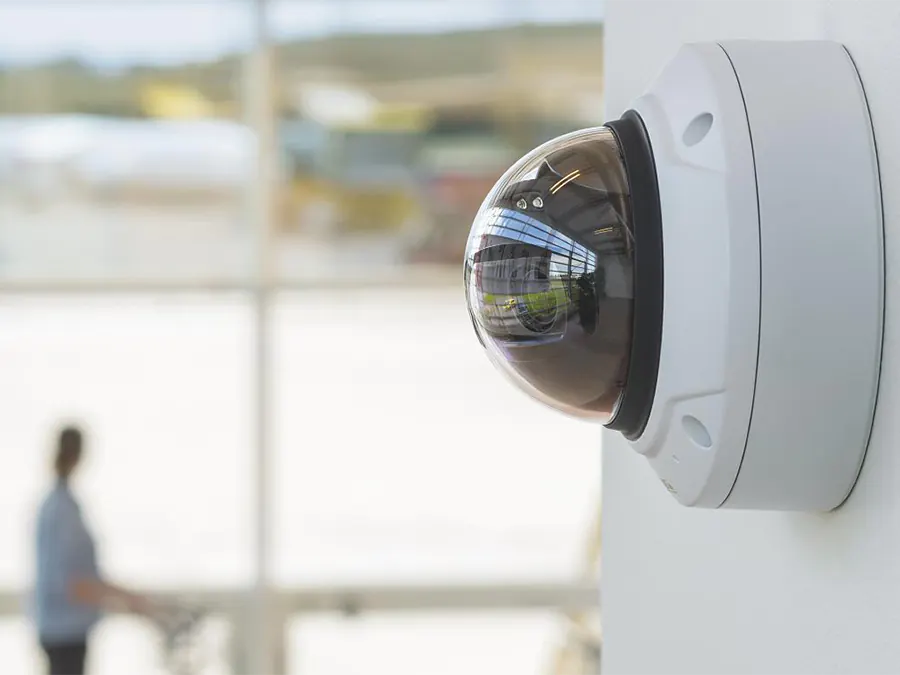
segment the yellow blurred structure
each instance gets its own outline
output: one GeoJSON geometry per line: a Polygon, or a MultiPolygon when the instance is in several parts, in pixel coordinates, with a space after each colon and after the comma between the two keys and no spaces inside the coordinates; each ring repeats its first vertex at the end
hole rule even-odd
{"type": "Polygon", "coordinates": [[[217,107],[196,89],[192,87],[169,83],[153,83],[141,87],[139,97],[142,110],[150,117],[169,119],[203,119],[216,116],[218,112],[217,107]]]}
{"type": "Polygon", "coordinates": [[[339,125],[335,128],[345,131],[380,132],[425,133],[434,119],[434,110],[422,104],[408,103],[378,103],[371,112],[368,121],[360,123],[347,123],[339,125]]]}
{"type": "Polygon", "coordinates": [[[408,148],[415,147],[427,131],[433,117],[433,111],[421,105],[393,104],[376,106],[364,120],[343,121],[328,125],[324,130],[324,140],[317,153],[324,171],[298,171],[289,177],[289,188],[283,203],[283,216],[286,229],[313,226],[317,217],[327,214],[332,217],[331,223],[322,226],[327,230],[345,233],[398,232],[412,222],[424,217],[417,198],[415,168],[410,165],[408,148]]]}

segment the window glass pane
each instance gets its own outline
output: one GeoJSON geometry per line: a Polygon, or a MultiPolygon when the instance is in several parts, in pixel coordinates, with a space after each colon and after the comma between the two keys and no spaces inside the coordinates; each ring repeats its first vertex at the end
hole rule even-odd
{"type": "Polygon", "coordinates": [[[508,385],[492,368],[472,331],[460,288],[445,289],[308,292],[281,295],[275,313],[275,370],[274,567],[277,583],[499,581],[546,579],[571,580],[580,572],[589,529],[596,516],[600,478],[600,426],[572,420],[545,408],[508,385]]]}
{"type": "Polygon", "coordinates": [[[113,579],[147,589],[246,585],[251,578],[252,548],[250,513],[252,350],[251,309],[244,296],[172,298],[129,297],[44,299],[6,297],[0,305],[0,360],[5,365],[0,394],[4,418],[0,434],[5,459],[0,480],[0,536],[4,553],[0,558],[0,589],[29,588],[32,579],[34,514],[39,502],[52,482],[51,465],[54,433],[61,420],[76,420],[86,428],[85,458],[72,483],[97,540],[100,563],[113,579]]]}
{"type": "Polygon", "coordinates": [[[395,275],[416,266],[436,276],[454,275],[462,260],[466,236],[475,213],[486,193],[509,164],[535,145],[561,133],[602,122],[602,3],[592,0],[484,0],[480,2],[434,0],[272,0],[270,12],[271,25],[280,42],[277,51],[280,135],[284,171],[278,224],[280,272],[289,279],[395,275]]]}
{"type": "Polygon", "coordinates": [[[458,675],[466,673],[533,675],[560,672],[582,675],[597,675],[596,660],[591,664],[587,644],[577,669],[557,671],[551,669],[566,638],[560,616],[548,613],[519,613],[496,612],[482,615],[466,613],[440,614],[365,615],[355,619],[343,619],[339,617],[317,617],[292,621],[289,633],[288,656],[289,673],[300,675],[345,675],[349,673],[369,673],[381,675],[458,675]]]}
{"type": "Polygon", "coordinates": [[[248,274],[251,246],[244,216],[244,191],[253,174],[254,137],[244,124],[241,99],[243,59],[251,38],[250,4],[233,0],[99,0],[81,1],[15,0],[0,3],[0,279],[121,278],[154,279],[236,277],[248,274]]]}

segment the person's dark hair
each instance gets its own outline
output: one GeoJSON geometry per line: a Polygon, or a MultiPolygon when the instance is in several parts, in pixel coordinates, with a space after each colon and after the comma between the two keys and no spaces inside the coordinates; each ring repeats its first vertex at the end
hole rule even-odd
{"type": "Polygon", "coordinates": [[[55,474],[62,479],[68,478],[78,463],[81,457],[83,445],[83,433],[78,427],[72,426],[65,426],[60,430],[58,438],[54,463],[55,474]]]}

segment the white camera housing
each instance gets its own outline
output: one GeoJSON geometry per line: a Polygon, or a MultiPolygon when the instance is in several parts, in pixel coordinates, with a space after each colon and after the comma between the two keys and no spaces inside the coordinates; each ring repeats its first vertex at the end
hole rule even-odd
{"type": "MultiPolygon", "coordinates": [[[[656,195],[635,185],[629,148],[624,146],[622,161],[631,186],[623,230],[633,241],[634,284],[630,358],[623,361],[628,375],[609,379],[615,405],[586,410],[613,429],[630,391],[641,389],[647,404],[637,426],[620,427],[634,449],[645,456],[667,489],[684,506],[829,511],[848,498],[862,466],[873,423],[880,374],[884,305],[883,227],[879,172],[870,115],[859,75],[846,49],[838,43],[737,41],[684,46],[627,114],[640,119],[652,155],[656,195]],[[642,249],[640,209],[658,208],[662,253],[642,249]],[[662,269],[658,286],[639,283],[650,264],[662,269]],[[654,312],[660,316],[655,333],[636,324],[654,312]]],[[[532,378],[517,335],[514,341],[488,347],[493,357],[524,389],[563,411],[581,415],[586,408],[556,402],[562,390],[557,381],[548,393],[546,373],[532,378]]],[[[513,174],[508,172],[482,206],[467,253],[467,297],[481,341],[494,339],[486,331],[476,290],[477,238],[485,239],[484,213],[493,208],[513,174]]],[[[524,292],[519,313],[546,312],[537,294],[524,292]]],[[[519,166],[566,145],[565,138],[552,141],[524,157],[519,166]]],[[[577,319],[556,319],[561,336],[577,319]]]]}

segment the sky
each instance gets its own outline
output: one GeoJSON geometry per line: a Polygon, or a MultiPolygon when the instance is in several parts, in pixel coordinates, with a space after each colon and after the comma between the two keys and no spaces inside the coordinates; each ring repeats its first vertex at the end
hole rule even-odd
{"type": "MultiPolygon", "coordinates": [[[[211,59],[247,47],[252,39],[251,5],[244,0],[3,0],[0,4],[0,64],[28,64],[72,55],[97,66],[118,67],[138,63],[164,64],[211,59]]],[[[269,27],[276,39],[323,36],[335,32],[430,32],[466,28],[483,28],[518,22],[561,23],[603,19],[602,3],[597,0],[270,0],[269,27]]]]}

